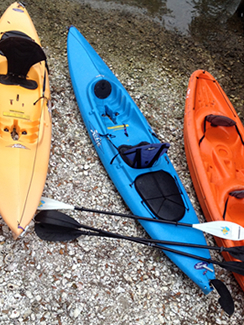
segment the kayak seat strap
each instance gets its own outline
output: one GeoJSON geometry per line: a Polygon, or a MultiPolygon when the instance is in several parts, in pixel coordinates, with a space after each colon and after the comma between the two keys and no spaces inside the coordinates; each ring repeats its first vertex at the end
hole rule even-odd
{"type": "Polygon", "coordinates": [[[186,209],[182,198],[183,194],[175,178],[167,172],[160,170],[159,171],[140,174],[135,180],[135,187],[138,193],[141,197],[146,205],[157,218],[176,222],[180,220],[184,217],[186,209]]]}
{"type": "Polygon", "coordinates": [[[11,31],[3,34],[0,43],[0,52],[7,58],[8,66],[7,75],[0,74],[0,83],[7,85],[18,85],[25,88],[30,89],[36,89],[38,85],[36,81],[34,80],[27,79],[27,74],[30,68],[35,64],[42,61],[46,61],[46,56],[41,47],[33,40],[27,35],[23,33],[16,31],[11,31]]]}
{"type": "Polygon", "coordinates": [[[119,155],[121,156],[121,157],[127,165],[133,168],[139,169],[152,167],[156,161],[160,158],[160,156],[167,152],[168,148],[169,148],[170,144],[166,143],[155,143],[151,144],[147,142],[144,141],[134,146],[128,145],[122,145],[117,148],[118,152],[118,154],[112,159],[110,163],[112,164],[115,158],[119,155]]]}
{"type": "Polygon", "coordinates": [[[204,133],[202,137],[199,141],[199,145],[200,145],[205,136],[206,130],[206,124],[207,122],[211,123],[211,126],[214,127],[220,126],[229,127],[235,126],[237,132],[240,138],[243,145],[244,145],[244,142],[235,121],[228,117],[220,115],[216,115],[210,114],[211,115],[207,115],[204,119],[204,124],[203,128],[204,133]]]}

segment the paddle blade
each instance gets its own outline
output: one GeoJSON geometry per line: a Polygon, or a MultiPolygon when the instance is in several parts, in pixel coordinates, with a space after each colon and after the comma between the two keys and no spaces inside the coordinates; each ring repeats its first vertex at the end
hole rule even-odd
{"type": "Polygon", "coordinates": [[[74,206],[60,202],[56,200],[48,198],[42,197],[41,198],[39,205],[37,209],[40,210],[50,210],[67,209],[71,209],[71,210],[75,208],[74,206]]]}
{"type": "Polygon", "coordinates": [[[82,231],[75,229],[58,226],[50,224],[40,223],[35,223],[35,231],[38,237],[42,239],[42,240],[51,241],[68,241],[73,240],[79,237],[82,233],[82,231]]]}
{"type": "Polygon", "coordinates": [[[243,262],[233,261],[223,261],[225,262],[221,262],[218,264],[227,270],[241,275],[244,275],[244,264],[243,262]]]}
{"type": "Polygon", "coordinates": [[[192,225],[193,227],[194,228],[208,233],[213,235],[214,236],[222,238],[236,241],[243,240],[244,238],[244,228],[237,224],[232,222],[226,221],[211,221],[213,222],[209,222],[197,224],[192,225]]]}
{"type": "Polygon", "coordinates": [[[59,226],[69,228],[76,229],[81,227],[81,225],[74,219],[63,213],[57,211],[49,210],[43,210],[35,216],[35,220],[36,222],[45,223],[51,225],[59,226]]]}
{"type": "Polygon", "coordinates": [[[244,246],[238,246],[234,247],[224,248],[224,250],[222,251],[228,252],[230,255],[239,260],[244,261],[244,246]]]}
{"type": "Polygon", "coordinates": [[[219,300],[218,301],[223,309],[227,314],[231,316],[234,312],[234,302],[230,293],[228,289],[223,282],[217,279],[214,279],[209,282],[215,287],[220,296],[219,300]]]}

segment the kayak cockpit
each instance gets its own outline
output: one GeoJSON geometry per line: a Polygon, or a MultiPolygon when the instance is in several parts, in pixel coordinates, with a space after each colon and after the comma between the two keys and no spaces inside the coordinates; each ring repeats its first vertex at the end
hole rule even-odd
{"type": "Polygon", "coordinates": [[[133,113],[132,102],[124,94],[124,90],[116,85],[116,87],[113,82],[105,79],[101,79],[97,81],[97,80],[91,85],[92,89],[91,94],[93,95],[91,99],[92,100],[94,109],[98,108],[101,113],[101,116],[104,117],[107,123],[118,125],[122,121],[128,120],[129,116],[133,113]]]}

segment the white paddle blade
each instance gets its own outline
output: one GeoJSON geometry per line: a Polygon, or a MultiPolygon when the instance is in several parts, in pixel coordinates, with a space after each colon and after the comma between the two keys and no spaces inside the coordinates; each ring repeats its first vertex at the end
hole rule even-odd
{"type": "Polygon", "coordinates": [[[42,197],[41,198],[39,205],[37,209],[40,210],[52,210],[65,209],[69,209],[73,210],[76,208],[72,205],[66,204],[56,200],[48,198],[42,197]]]}
{"type": "Polygon", "coordinates": [[[193,227],[194,228],[205,232],[213,235],[214,236],[218,237],[235,241],[239,241],[244,239],[244,228],[237,224],[232,222],[226,221],[211,221],[213,222],[209,222],[200,224],[196,224],[192,225],[193,227]]]}

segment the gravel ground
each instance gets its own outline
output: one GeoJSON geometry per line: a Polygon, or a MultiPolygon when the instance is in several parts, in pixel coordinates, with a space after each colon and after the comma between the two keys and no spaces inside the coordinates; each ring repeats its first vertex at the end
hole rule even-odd
{"type": "MultiPolygon", "coordinates": [[[[105,10],[97,6],[98,1],[85,1],[37,0],[33,3],[26,0],[27,9],[35,25],[48,58],[52,96],[53,132],[49,171],[43,195],[65,202],[92,208],[128,213],[128,209],[113,185],[98,158],[81,119],[69,77],[66,54],[67,25],[73,24],[80,30],[122,82],[163,141],[171,142],[169,155],[188,193],[201,221],[204,219],[196,198],[188,170],[184,152],[183,131],[184,103],[189,76],[195,69],[204,68],[214,75],[223,87],[243,121],[243,27],[230,19],[228,29],[213,29],[210,36],[199,35],[198,21],[194,22],[191,37],[182,36],[167,31],[158,23],[149,19],[143,13],[128,11],[123,6],[105,10]]],[[[8,227],[0,219],[0,324],[18,325],[23,324],[57,325],[82,324],[135,325],[180,324],[184,325],[201,324],[243,324],[243,311],[244,295],[231,273],[216,266],[216,276],[226,284],[235,301],[235,313],[230,317],[221,310],[218,303],[218,295],[215,290],[207,296],[160,251],[123,241],[85,237],[66,243],[45,242],[36,237],[33,222],[24,237],[14,241],[8,227]]],[[[108,230],[132,236],[147,236],[140,225],[130,220],[86,213],[69,213],[81,222],[108,230]]],[[[3,0],[0,5],[1,15],[11,2],[3,0]]],[[[221,256],[215,252],[212,257],[222,261],[221,256]]],[[[207,236],[208,243],[214,244],[213,238],[207,236]]]]}

